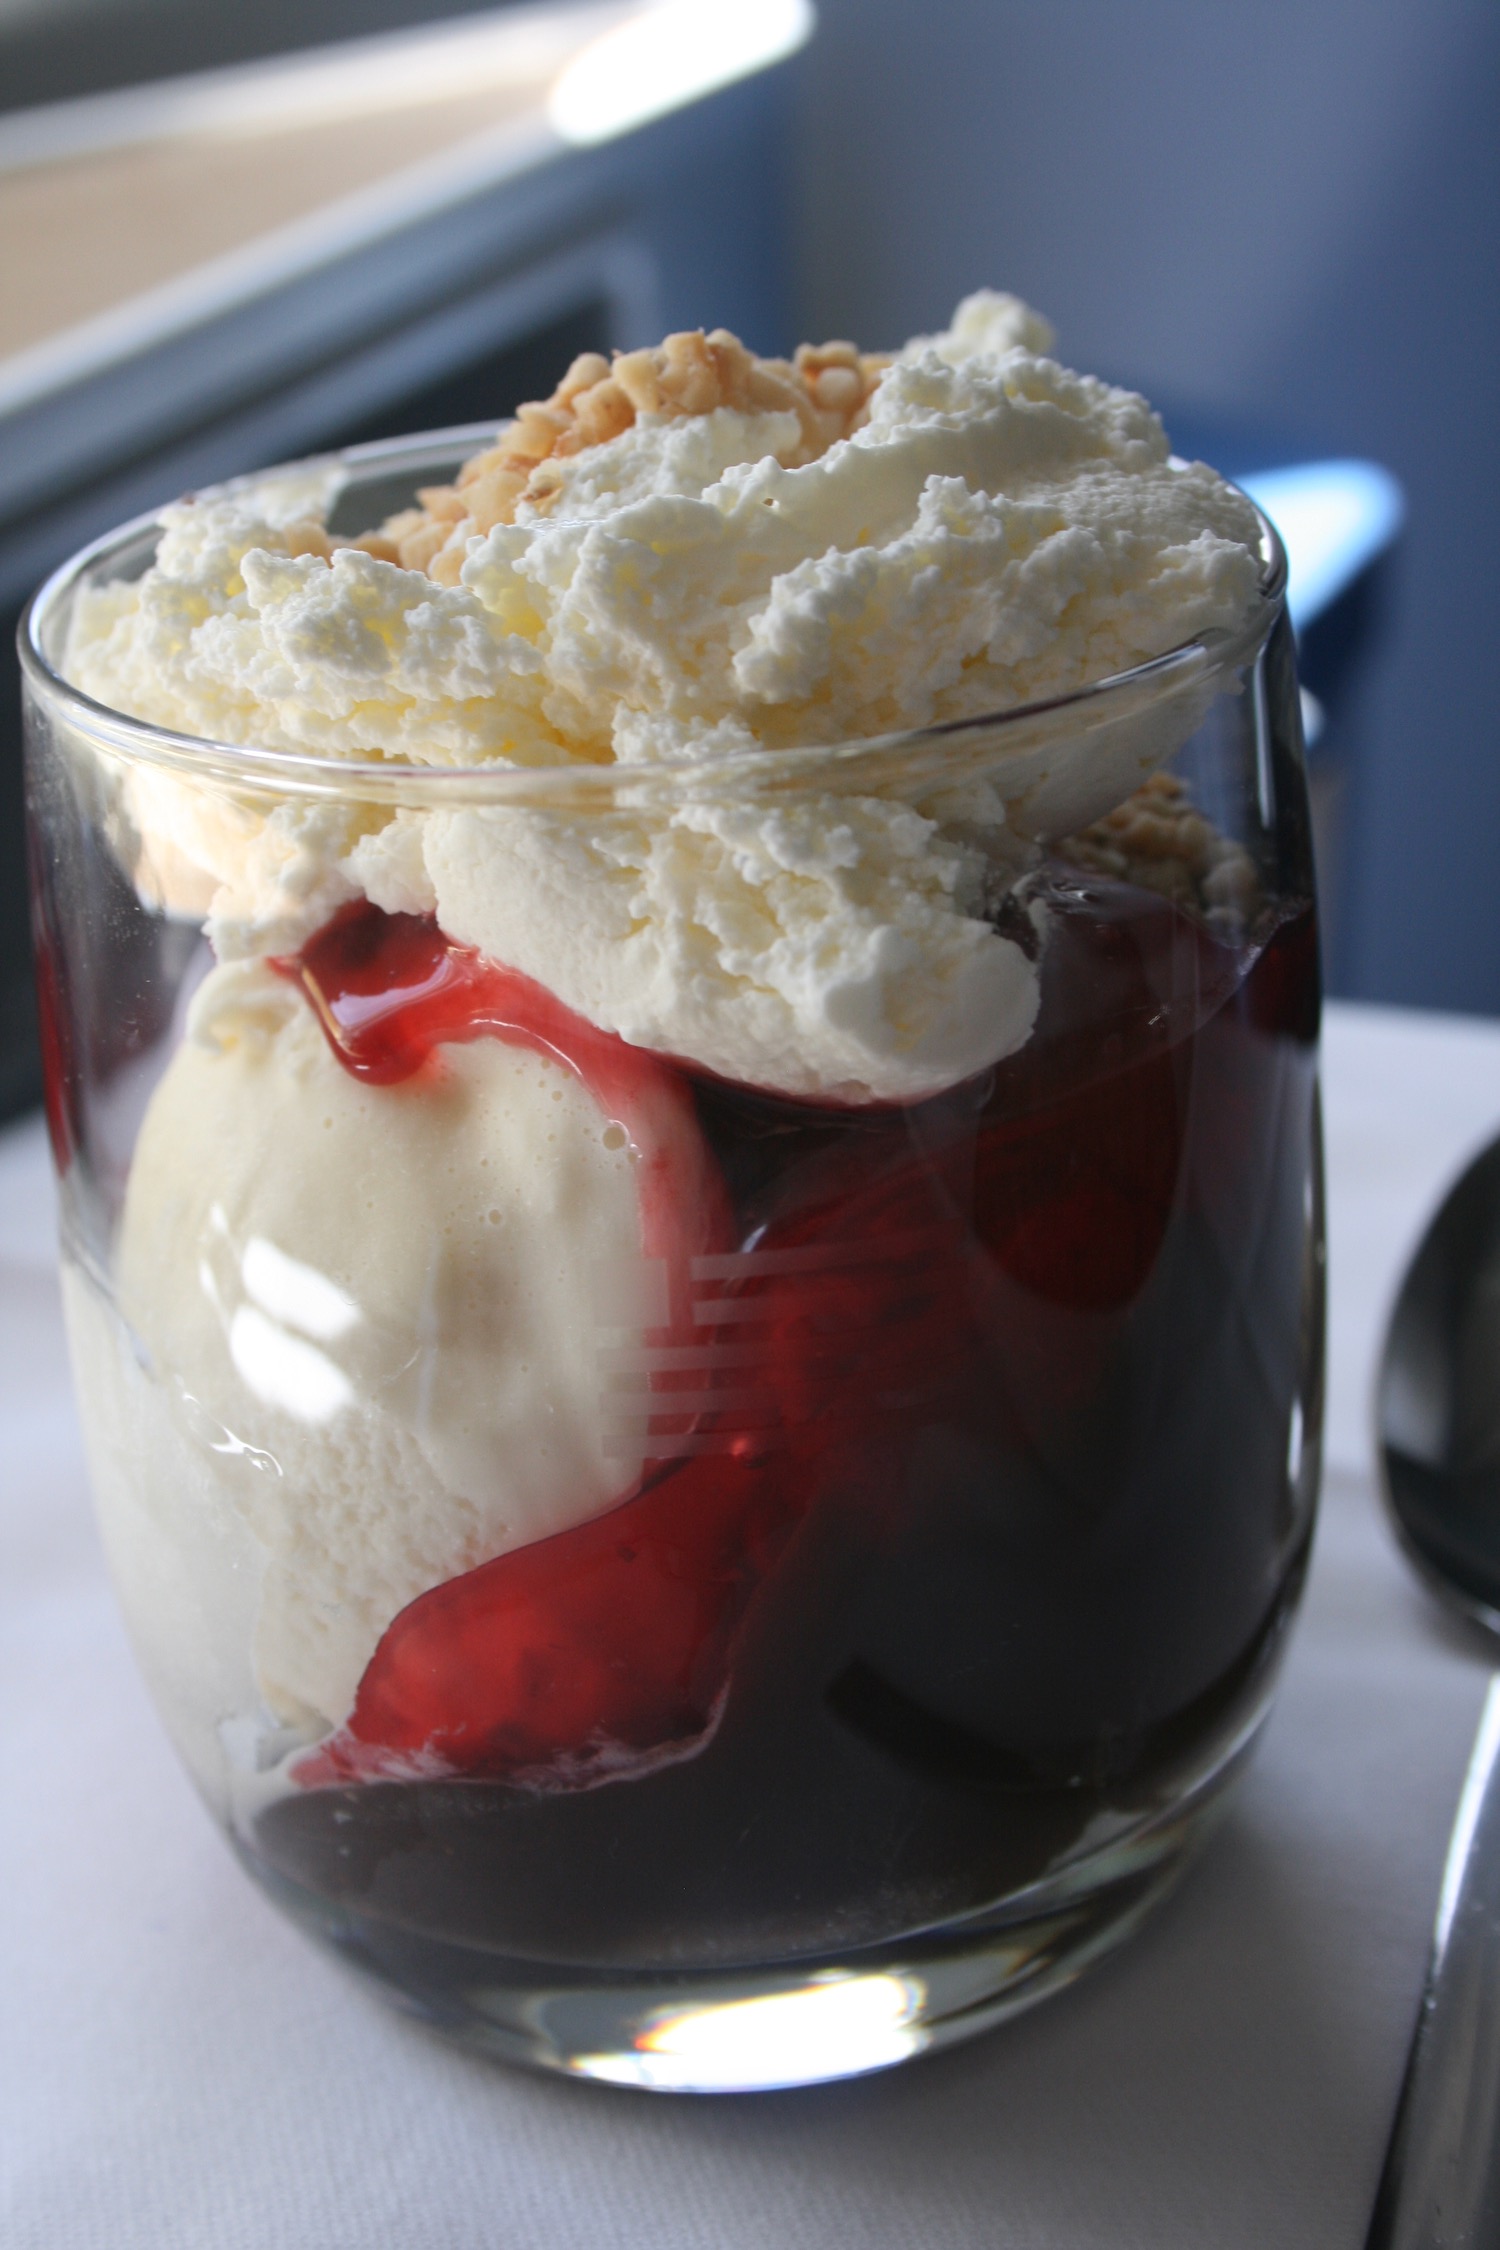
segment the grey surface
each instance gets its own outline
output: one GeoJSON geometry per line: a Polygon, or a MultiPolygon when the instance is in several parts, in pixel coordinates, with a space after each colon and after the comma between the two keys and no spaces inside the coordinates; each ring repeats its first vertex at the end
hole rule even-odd
{"type": "MultiPolygon", "coordinates": [[[[134,1678],[89,1528],[53,1294],[40,1134],[0,1137],[0,1432],[9,1474],[0,1531],[0,1882],[7,1908],[0,1924],[0,2235],[9,2250],[547,2250],[740,2250],[919,2250],[1018,2244],[1028,2250],[1359,2249],[1420,1986],[1445,1843],[1486,1675],[1486,1651],[1448,1625],[1402,1570],[1359,1466],[1363,1437],[1343,1408],[1310,1596],[1278,1710],[1235,1813],[1183,1887],[1127,1951],[1053,2003],[976,2044],[875,2079],[797,2094],[689,2102],[531,2079],[456,2056],[366,1998],[285,1929],[235,1869],[177,1771],[134,1678]]],[[[1500,1031],[1341,1009],[1329,1037],[1335,1400],[1360,1396],[1370,1347],[1363,1301],[1385,1292],[1424,1210],[1487,1103],[1500,1116],[1500,1031]]]]}

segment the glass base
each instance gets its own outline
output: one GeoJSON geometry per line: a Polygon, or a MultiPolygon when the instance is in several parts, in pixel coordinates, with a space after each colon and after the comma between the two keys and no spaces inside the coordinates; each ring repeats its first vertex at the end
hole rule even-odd
{"type": "Polygon", "coordinates": [[[1057,1991],[1129,1936],[1175,1881],[1209,1830],[1251,1745],[1246,1739],[1171,1812],[990,1912],[840,1955],[699,1974],[666,1971],[622,1977],[522,1960],[432,1936],[320,1898],[238,1846],[247,1870],[293,1920],[393,2003],[461,2046],[500,2060],[655,2092],[716,2093],[786,2088],[867,2073],[980,2033],[1057,1991]]]}

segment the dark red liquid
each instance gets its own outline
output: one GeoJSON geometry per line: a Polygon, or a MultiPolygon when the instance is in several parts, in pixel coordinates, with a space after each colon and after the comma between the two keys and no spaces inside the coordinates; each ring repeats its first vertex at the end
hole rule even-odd
{"type": "Polygon", "coordinates": [[[1315,956],[1310,912],[1282,920],[1258,947],[1233,949],[1151,894],[1054,871],[1043,885],[1052,911],[1037,1028],[1026,1049],[982,1078],[909,1108],[826,1109],[688,1075],[584,1024],[530,983],[450,946],[429,923],[349,908],[292,964],[347,1067],[382,1083],[420,1071],[441,1042],[487,1034],[543,1047],[576,1073],[643,1147],[673,1150],[647,1177],[642,1240],[686,1270],[686,1296],[632,1381],[649,1430],[646,1474],[610,1513],[440,1585],[397,1617],[368,1666],[350,1722],[298,1768],[310,1794],[275,1805],[258,1826],[267,1858],[298,1882],[482,1944],[560,1960],[636,1961],[812,1948],[967,1909],[1037,1876],[1101,1808],[1143,1803],[1165,1773],[1209,1759],[1259,1689],[1304,1551],[1308,1520],[1287,1465],[1306,1370],[1315,956]],[[705,1156],[693,1169],[669,1106],[690,1093],[705,1156]],[[667,1210],[691,1177],[708,1224],[667,1210]]]}

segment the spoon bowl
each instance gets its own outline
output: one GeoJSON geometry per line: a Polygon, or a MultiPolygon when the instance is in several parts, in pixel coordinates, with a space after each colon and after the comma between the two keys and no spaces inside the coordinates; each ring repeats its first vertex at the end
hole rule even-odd
{"type": "Polygon", "coordinates": [[[1441,1598],[1500,1637],[1500,1144],[1499,1138],[1482,1150],[1451,1188],[1418,1246],[1398,1293],[1377,1382],[1377,1438],[1385,1495],[1401,1544],[1422,1577],[1441,1598]]]}

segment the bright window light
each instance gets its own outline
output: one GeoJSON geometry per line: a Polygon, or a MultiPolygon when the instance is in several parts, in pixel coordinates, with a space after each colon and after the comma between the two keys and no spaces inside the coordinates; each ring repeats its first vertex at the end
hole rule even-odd
{"type": "Polygon", "coordinates": [[[1288,554],[1288,605],[1294,626],[1301,630],[1342,593],[1396,535],[1404,513],[1403,494],[1395,478],[1377,464],[1351,458],[1306,463],[1241,478],[1243,488],[1277,527],[1288,554]]]}
{"type": "Polygon", "coordinates": [[[604,33],[561,69],[548,99],[548,117],[556,132],[569,142],[586,146],[612,138],[788,56],[806,43],[816,23],[811,0],[661,0],[626,22],[604,33]]]}

